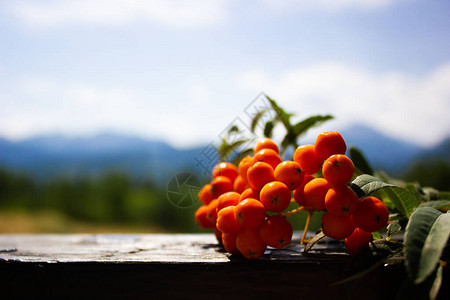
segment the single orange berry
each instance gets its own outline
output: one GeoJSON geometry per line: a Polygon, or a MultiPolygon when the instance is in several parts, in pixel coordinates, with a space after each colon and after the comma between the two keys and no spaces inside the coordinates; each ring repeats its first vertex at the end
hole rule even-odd
{"type": "Polygon", "coordinates": [[[201,201],[203,205],[207,205],[215,198],[212,192],[212,186],[211,184],[207,184],[203,186],[203,187],[200,191],[198,197],[200,201],[201,201]]]}
{"type": "Polygon", "coordinates": [[[359,199],[357,195],[349,186],[345,185],[338,185],[330,188],[327,193],[325,197],[325,205],[328,212],[337,216],[341,217],[350,216],[357,208],[359,203],[359,199]]]}
{"type": "Polygon", "coordinates": [[[311,175],[317,173],[320,169],[322,165],[323,160],[318,157],[315,150],[314,145],[304,145],[297,148],[294,153],[294,161],[300,164],[301,168],[305,171],[305,173],[311,175]]]}
{"type": "Polygon", "coordinates": [[[233,192],[228,192],[223,194],[218,198],[217,212],[218,210],[218,212],[222,209],[229,206],[234,206],[238,204],[239,203],[240,195],[239,193],[233,192]]]}
{"type": "Polygon", "coordinates": [[[344,155],[340,154],[335,154],[326,159],[323,165],[322,170],[324,178],[331,184],[336,185],[343,185],[349,182],[353,176],[355,168],[353,163],[350,158],[344,155]]]}
{"type": "Polygon", "coordinates": [[[354,255],[360,250],[369,246],[369,243],[373,241],[373,237],[371,232],[367,232],[359,228],[356,228],[352,234],[348,237],[345,239],[345,243],[347,250],[350,255],[354,255]]]}
{"type": "Polygon", "coordinates": [[[263,186],[269,182],[273,181],[275,180],[273,168],[268,164],[264,162],[256,162],[254,165],[249,168],[247,174],[248,182],[252,188],[252,189],[257,190],[261,190],[263,186]]]}
{"type": "Polygon", "coordinates": [[[307,207],[306,200],[304,193],[304,186],[309,182],[315,178],[311,175],[305,175],[303,180],[300,186],[293,192],[294,198],[294,199],[299,206],[303,206],[307,207]]]}
{"type": "Polygon", "coordinates": [[[259,227],[264,220],[267,214],[264,205],[260,201],[251,198],[247,198],[238,204],[235,209],[235,217],[238,222],[245,228],[251,229],[255,229],[259,227]]]}
{"type": "Polygon", "coordinates": [[[223,176],[217,176],[212,179],[211,184],[212,187],[211,190],[214,197],[217,198],[222,194],[233,190],[233,185],[232,181],[227,177],[223,176]]]}
{"type": "Polygon", "coordinates": [[[328,131],[322,133],[318,135],[314,144],[317,156],[322,160],[325,160],[332,155],[337,154],[345,154],[346,150],[346,143],[344,139],[340,133],[336,131],[328,131]]]}
{"type": "Polygon", "coordinates": [[[373,232],[378,231],[385,227],[388,221],[389,216],[389,212],[386,204],[377,198],[372,196],[362,198],[359,204],[353,215],[353,219],[356,226],[361,229],[368,232],[373,232]]]}
{"type": "Polygon", "coordinates": [[[214,199],[208,204],[207,209],[208,207],[207,216],[211,223],[215,225],[216,223],[217,217],[217,213],[218,199],[214,199]]]}
{"type": "Polygon", "coordinates": [[[281,163],[281,159],[277,152],[271,149],[263,149],[254,154],[254,162],[264,162],[269,164],[274,169],[276,168],[279,163],[281,163]]]}
{"type": "Polygon", "coordinates": [[[243,191],[240,197],[240,202],[248,198],[252,198],[258,200],[259,200],[259,192],[255,191],[251,188],[247,188],[247,189],[243,191]]]}
{"type": "Polygon", "coordinates": [[[305,176],[305,172],[301,168],[300,164],[294,161],[284,161],[277,166],[274,171],[275,180],[282,182],[290,189],[288,190],[294,190],[298,188],[301,184],[305,176]]]}
{"type": "Polygon", "coordinates": [[[255,259],[259,258],[263,255],[265,250],[266,250],[267,246],[262,240],[259,233],[256,229],[242,229],[238,234],[236,240],[236,245],[239,251],[245,258],[250,259],[255,259]]]}
{"type": "Polygon", "coordinates": [[[248,182],[247,176],[247,172],[250,167],[254,164],[254,158],[250,156],[247,156],[242,159],[241,160],[238,166],[238,172],[241,177],[247,182],[248,182]]]}
{"type": "Polygon", "coordinates": [[[327,236],[334,239],[339,240],[344,239],[348,237],[354,232],[355,226],[352,220],[351,216],[345,217],[339,217],[334,215],[327,212],[322,217],[322,225],[323,233],[327,236]]]}
{"type": "Polygon", "coordinates": [[[280,215],[272,215],[265,219],[259,228],[260,235],[263,242],[269,246],[279,249],[283,248],[291,242],[292,237],[293,233],[293,229],[291,224],[284,216],[280,215]]]}
{"type": "Polygon", "coordinates": [[[221,162],[214,167],[212,171],[212,177],[223,176],[227,177],[233,182],[238,175],[237,167],[233,164],[229,162],[221,162]]]}
{"type": "Polygon", "coordinates": [[[234,181],[233,186],[233,190],[238,193],[240,194],[241,193],[247,188],[247,183],[239,174],[234,181]]]}
{"type": "Polygon", "coordinates": [[[303,191],[304,193],[306,207],[310,207],[316,210],[323,210],[326,208],[325,203],[325,197],[328,191],[331,186],[325,179],[321,178],[315,178],[306,184],[303,191]]]}
{"type": "Polygon", "coordinates": [[[237,250],[236,241],[237,235],[232,235],[224,233],[222,233],[222,243],[226,251],[231,254],[238,254],[239,252],[238,248],[237,250]]]}
{"type": "Polygon", "coordinates": [[[204,205],[202,205],[196,210],[195,215],[195,220],[199,226],[200,227],[205,229],[214,228],[214,225],[208,217],[208,213],[209,211],[208,206],[204,205]]]}
{"type": "Polygon", "coordinates": [[[263,149],[271,149],[275,151],[277,153],[279,153],[279,149],[277,144],[271,139],[266,137],[266,138],[261,139],[256,145],[254,149],[254,153],[256,153],[263,149]]]}
{"type": "Polygon", "coordinates": [[[229,206],[222,209],[218,212],[216,226],[221,232],[229,234],[236,235],[242,228],[242,224],[238,223],[235,217],[235,210],[236,206],[229,206]]]}
{"type": "Polygon", "coordinates": [[[285,210],[289,206],[291,199],[291,194],[289,190],[285,184],[281,182],[277,181],[273,181],[266,184],[262,189],[260,193],[260,200],[263,205],[267,211],[274,212],[280,212],[285,210]]]}

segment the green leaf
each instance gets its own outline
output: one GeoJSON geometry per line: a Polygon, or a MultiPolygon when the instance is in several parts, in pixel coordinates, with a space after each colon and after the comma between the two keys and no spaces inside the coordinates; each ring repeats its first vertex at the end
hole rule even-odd
{"type": "Polygon", "coordinates": [[[372,175],[373,174],[373,170],[369,164],[365,157],[359,149],[353,146],[352,145],[349,149],[349,154],[351,159],[355,165],[356,168],[362,172],[368,174],[372,175]]]}
{"type": "Polygon", "coordinates": [[[264,136],[268,137],[269,138],[273,137],[272,136],[272,132],[274,127],[274,125],[273,121],[270,121],[266,122],[266,123],[264,127],[264,136]]]}
{"type": "Polygon", "coordinates": [[[435,279],[429,292],[429,294],[430,300],[434,300],[437,298],[440,288],[442,284],[443,272],[443,268],[440,264],[437,270],[435,279]]]}
{"type": "Polygon", "coordinates": [[[279,106],[278,106],[277,102],[269,97],[270,96],[265,95],[265,96],[270,103],[272,107],[275,111],[278,117],[288,131],[291,127],[290,120],[290,117],[293,115],[287,113],[279,106]]]}
{"type": "Polygon", "coordinates": [[[449,210],[450,208],[450,200],[434,200],[436,201],[431,201],[420,204],[420,207],[430,207],[441,210],[449,210]]]}
{"type": "Polygon", "coordinates": [[[376,177],[369,175],[363,174],[354,179],[351,184],[352,189],[361,197],[371,195],[379,198],[389,206],[391,202],[394,206],[404,217],[409,218],[412,212],[419,204],[419,200],[415,194],[402,187],[387,183],[382,181],[376,177]]]}
{"type": "Polygon", "coordinates": [[[398,221],[392,223],[387,226],[387,233],[388,237],[391,237],[397,233],[401,230],[401,226],[398,221]]]}
{"type": "Polygon", "coordinates": [[[225,141],[224,140],[220,146],[219,146],[218,150],[221,160],[225,161],[226,160],[227,160],[232,152],[237,152],[237,148],[248,141],[247,139],[241,139],[235,141],[231,144],[229,144],[225,141]]]}
{"type": "Polygon", "coordinates": [[[377,231],[378,232],[372,232],[372,237],[373,235],[374,240],[382,240],[383,238],[381,234],[377,231]]]}
{"type": "Polygon", "coordinates": [[[253,118],[251,122],[251,131],[254,133],[256,126],[261,118],[267,111],[267,109],[263,109],[259,111],[258,111],[253,118]]]}
{"type": "Polygon", "coordinates": [[[301,121],[293,126],[293,134],[294,134],[296,138],[303,134],[309,129],[313,127],[318,126],[325,122],[326,121],[333,119],[333,116],[329,115],[321,116],[323,115],[315,115],[317,116],[312,116],[302,121],[301,121]]]}
{"type": "Polygon", "coordinates": [[[418,207],[411,216],[406,229],[404,241],[405,249],[405,264],[409,277],[417,284],[422,282],[435,270],[447,241],[450,234],[450,214],[445,214],[431,207],[418,207]]]}
{"type": "Polygon", "coordinates": [[[444,200],[450,200],[450,192],[445,191],[441,191],[439,194],[439,199],[444,200]]]}

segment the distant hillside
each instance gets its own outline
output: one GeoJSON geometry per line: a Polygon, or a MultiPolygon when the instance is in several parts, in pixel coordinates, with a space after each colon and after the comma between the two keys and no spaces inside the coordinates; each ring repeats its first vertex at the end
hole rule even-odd
{"type": "Polygon", "coordinates": [[[19,142],[12,142],[0,138],[0,166],[30,173],[38,179],[43,180],[56,176],[78,177],[87,175],[94,176],[110,171],[118,170],[126,172],[132,177],[138,179],[151,179],[164,184],[172,176],[183,170],[197,170],[194,158],[203,148],[196,148],[184,150],[178,150],[161,141],[151,141],[136,137],[113,134],[101,134],[90,138],[69,138],[61,136],[50,136],[36,137],[19,142]]]}
{"type": "MultiPolygon", "coordinates": [[[[96,136],[84,138],[69,138],[62,136],[39,136],[18,142],[11,141],[0,138],[0,166],[29,173],[39,180],[44,180],[57,176],[75,177],[88,175],[95,176],[110,170],[120,170],[128,173],[133,179],[150,179],[165,185],[173,175],[183,171],[193,172],[200,176],[204,173],[203,169],[196,164],[195,157],[199,157],[200,153],[204,147],[200,147],[189,149],[176,149],[162,141],[148,140],[133,136],[127,136],[111,133],[104,133],[96,136]]],[[[429,157],[440,157],[450,161],[449,153],[450,139],[432,149],[425,149],[417,145],[393,139],[385,136],[367,126],[356,124],[342,131],[348,145],[356,145],[366,155],[373,166],[395,174],[402,172],[415,159],[429,157]]]]}
{"type": "Polygon", "coordinates": [[[413,159],[425,151],[427,149],[415,144],[398,140],[385,136],[373,129],[365,125],[355,124],[342,131],[342,133],[348,145],[352,145],[355,146],[363,152],[373,167],[397,174],[410,164],[413,159]]]}

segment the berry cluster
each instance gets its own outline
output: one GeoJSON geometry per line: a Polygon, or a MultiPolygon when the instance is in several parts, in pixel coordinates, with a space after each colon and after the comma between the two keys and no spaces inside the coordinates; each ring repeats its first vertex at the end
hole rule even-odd
{"type": "Polygon", "coordinates": [[[261,257],[267,246],[280,249],[291,243],[293,228],[286,216],[303,209],[310,211],[326,211],[322,218],[322,228],[325,235],[338,240],[344,239],[349,253],[354,254],[372,241],[372,233],[381,229],[388,223],[388,209],[382,201],[374,197],[365,197],[360,199],[348,184],[356,171],[351,159],[345,156],[346,144],[341,134],[335,131],[320,133],[314,144],[297,147],[292,161],[282,161],[277,144],[267,137],[258,142],[254,149],[254,157],[248,156],[242,159],[237,167],[230,162],[222,162],[215,166],[212,172],[212,181],[204,186],[199,193],[199,198],[203,205],[195,212],[195,219],[201,228],[215,228],[216,237],[228,252],[234,254],[241,253],[245,258],[253,259],[261,257]],[[294,200],[301,208],[282,214],[294,200]]]}

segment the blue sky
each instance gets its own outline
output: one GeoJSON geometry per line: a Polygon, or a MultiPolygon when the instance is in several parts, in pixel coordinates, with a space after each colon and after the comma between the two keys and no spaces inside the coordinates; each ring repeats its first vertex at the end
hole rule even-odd
{"type": "Polygon", "coordinates": [[[191,0],[184,1],[92,0],[26,0],[18,1],[1,0],[0,5],[0,136],[18,140],[38,134],[90,135],[104,131],[115,131],[153,138],[162,138],[176,146],[185,147],[214,141],[226,126],[262,91],[276,99],[289,111],[297,113],[298,119],[314,114],[332,114],[337,118],[319,130],[340,129],[354,123],[364,123],[390,136],[430,147],[450,134],[450,2],[443,0],[319,0],[313,1],[291,0],[229,1],[191,0]]]}

